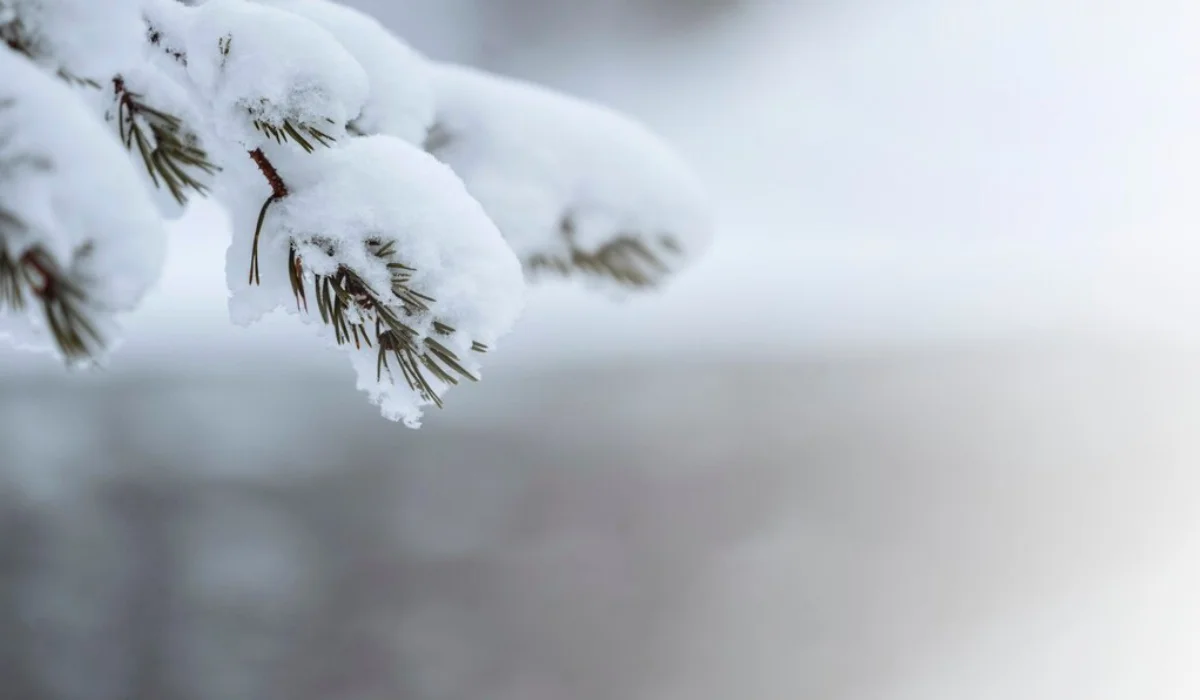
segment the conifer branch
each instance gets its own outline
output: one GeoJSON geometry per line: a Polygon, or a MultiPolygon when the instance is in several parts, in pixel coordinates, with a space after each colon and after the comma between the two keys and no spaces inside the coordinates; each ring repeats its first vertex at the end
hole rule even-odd
{"type": "MultiPolygon", "coordinates": [[[[10,21],[0,25],[0,40],[11,49],[36,62],[40,59],[45,58],[43,50],[38,47],[36,42],[28,34],[20,18],[14,18],[10,21]]],[[[76,75],[61,67],[54,72],[60,79],[75,87],[85,87],[98,89],[102,86],[97,80],[76,75]]]]}
{"type": "Polygon", "coordinates": [[[117,104],[117,124],[122,142],[129,151],[136,149],[155,187],[166,187],[180,206],[187,203],[189,189],[203,196],[209,191],[200,179],[214,174],[221,169],[210,161],[206,152],[198,146],[198,139],[186,129],[182,121],[177,117],[150,106],[140,94],[128,89],[122,77],[113,78],[114,92],[117,104]]]}
{"type": "MultiPolygon", "coordinates": [[[[105,342],[86,312],[86,294],[69,276],[50,253],[40,246],[30,247],[18,257],[11,255],[6,242],[28,238],[29,227],[19,214],[0,203],[0,310],[6,309],[19,313],[24,312],[31,298],[40,305],[46,324],[63,356],[69,360],[78,360],[93,356],[103,349],[105,342]]],[[[53,164],[43,156],[27,153],[16,153],[0,158],[0,181],[20,176],[19,170],[50,171],[53,164]]],[[[0,110],[7,109],[15,102],[11,99],[0,100],[0,110]]],[[[0,135],[0,151],[9,143],[9,135],[0,135]]],[[[85,246],[75,253],[84,256],[89,248],[85,246]]]]}
{"type": "Polygon", "coordinates": [[[0,38],[10,49],[31,59],[36,58],[37,52],[34,47],[34,43],[27,33],[23,23],[19,17],[13,16],[10,20],[0,25],[0,38]]]}
{"type": "MultiPolygon", "coordinates": [[[[92,357],[101,352],[107,343],[87,313],[87,295],[68,275],[51,255],[39,245],[31,248],[17,258],[13,257],[0,245],[0,310],[6,309],[19,313],[24,312],[31,299],[39,305],[47,327],[60,351],[66,359],[74,361],[92,357]]],[[[10,212],[0,209],[0,240],[24,228],[24,224],[10,212]]],[[[77,254],[86,254],[86,248],[77,254]]]]}
{"type": "Polygon", "coordinates": [[[263,152],[261,148],[256,148],[248,153],[266,179],[272,191],[271,195],[264,201],[257,220],[252,243],[251,260],[249,274],[249,284],[259,284],[261,280],[258,252],[261,233],[269,206],[289,195],[289,190],[277,171],[263,152]]]}
{"type": "MultiPolygon", "coordinates": [[[[421,337],[405,320],[416,314],[428,312],[436,300],[418,292],[409,285],[414,269],[395,260],[395,243],[374,241],[367,243],[371,253],[384,262],[391,274],[391,299],[386,300],[354,271],[341,264],[332,274],[310,274],[305,268],[302,256],[294,240],[289,253],[289,278],[298,309],[308,310],[309,287],[322,321],[334,329],[336,342],[340,345],[352,343],[357,349],[374,347],[377,352],[377,380],[382,380],[385,374],[395,383],[396,379],[393,363],[409,387],[421,397],[440,408],[443,402],[429,380],[429,374],[445,385],[458,385],[462,379],[473,381],[479,379],[463,366],[461,358],[433,336],[421,337]]],[[[435,336],[448,337],[456,331],[450,325],[436,321],[432,324],[435,336]]],[[[485,344],[474,342],[471,350],[481,353],[489,351],[485,344]]],[[[334,250],[329,246],[325,252],[332,255],[334,250]]]]}
{"type": "MultiPolygon", "coordinates": [[[[286,119],[277,124],[261,119],[254,119],[252,123],[255,129],[273,139],[280,144],[291,142],[297,143],[305,152],[310,153],[314,151],[315,147],[309,139],[324,147],[328,147],[336,140],[323,130],[310,125],[298,124],[286,119]]],[[[330,124],[335,124],[331,119],[325,119],[330,124]]]]}
{"type": "MultiPolygon", "coordinates": [[[[575,244],[575,224],[568,216],[561,224],[561,234],[567,240],[570,250],[569,257],[541,254],[530,256],[524,263],[533,272],[553,272],[565,277],[577,272],[585,275],[606,277],[623,286],[635,289],[656,287],[671,270],[661,257],[653,252],[641,238],[630,235],[620,235],[592,252],[585,252],[575,244]]],[[[658,245],[668,252],[677,254],[682,251],[678,242],[673,236],[663,235],[658,238],[658,245]]]]}
{"type": "Polygon", "coordinates": [[[24,311],[26,304],[26,290],[40,305],[46,324],[63,356],[69,360],[79,360],[94,356],[103,350],[106,342],[86,313],[86,293],[71,280],[50,254],[40,247],[33,247],[16,260],[0,249],[0,308],[8,307],[17,312],[24,311]]]}
{"type": "MultiPolygon", "coordinates": [[[[287,267],[290,284],[298,309],[310,314],[310,295],[323,323],[332,327],[337,345],[353,344],[356,349],[375,348],[377,353],[377,381],[382,381],[385,375],[395,384],[397,370],[407,385],[423,399],[441,408],[442,401],[429,376],[446,385],[457,385],[462,380],[477,381],[458,355],[439,340],[455,333],[453,326],[435,320],[432,324],[433,335],[423,337],[405,321],[416,315],[430,312],[437,300],[412,288],[411,283],[415,269],[396,259],[395,241],[372,240],[365,243],[371,253],[385,265],[390,274],[390,289],[382,292],[374,289],[353,269],[340,263],[331,274],[318,274],[307,268],[300,250],[300,242],[293,238],[290,243],[287,267]]],[[[287,197],[291,191],[261,147],[248,152],[272,190],[261,209],[253,236],[249,284],[260,284],[259,243],[267,212],[271,205],[287,197]]],[[[313,238],[303,242],[332,257],[337,252],[331,243],[313,238]]],[[[472,352],[484,353],[490,350],[486,344],[472,341],[472,352]]]]}
{"type": "Polygon", "coordinates": [[[147,40],[154,46],[186,68],[188,62],[186,54],[182,51],[171,47],[166,44],[161,31],[148,19],[144,18],[147,28],[147,40]]]}

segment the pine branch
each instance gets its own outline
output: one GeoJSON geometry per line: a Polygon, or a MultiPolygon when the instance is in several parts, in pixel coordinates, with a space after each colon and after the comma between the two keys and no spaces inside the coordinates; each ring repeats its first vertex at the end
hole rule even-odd
{"type": "MultiPolygon", "coordinates": [[[[568,243],[570,250],[569,257],[538,254],[529,257],[524,264],[533,272],[553,272],[566,277],[576,272],[591,276],[606,277],[623,286],[635,289],[653,288],[659,284],[671,270],[664,260],[653,252],[641,238],[630,235],[621,235],[592,252],[585,252],[576,245],[574,222],[568,217],[561,223],[561,233],[568,243]]],[[[674,237],[665,235],[658,238],[658,244],[669,253],[679,253],[682,249],[674,237]]]]}
{"type": "MultiPolygon", "coordinates": [[[[353,343],[356,348],[373,347],[377,349],[377,380],[381,381],[386,373],[394,384],[396,379],[393,362],[408,386],[421,397],[441,408],[442,401],[429,379],[429,374],[445,385],[458,385],[462,379],[477,381],[476,377],[463,366],[461,358],[435,337],[421,337],[405,320],[419,313],[427,313],[436,300],[414,290],[409,286],[414,270],[394,259],[394,241],[384,244],[377,241],[367,244],[374,255],[385,262],[391,274],[391,299],[386,301],[355,272],[341,264],[333,274],[325,275],[308,273],[294,240],[289,255],[289,277],[298,308],[308,311],[309,287],[323,323],[333,327],[338,345],[353,343]]],[[[446,337],[456,332],[450,325],[435,321],[432,326],[436,336],[446,337]]],[[[481,353],[489,351],[485,344],[474,342],[471,350],[481,353]]]]}
{"type": "Polygon", "coordinates": [[[11,20],[0,25],[0,38],[10,49],[31,59],[36,58],[37,51],[34,46],[34,42],[27,33],[20,17],[14,16],[11,20]]]}
{"type": "MultiPolygon", "coordinates": [[[[33,247],[16,260],[4,250],[0,250],[0,309],[8,308],[16,312],[24,312],[29,296],[39,304],[48,328],[63,356],[69,360],[80,360],[96,356],[104,349],[106,342],[88,315],[85,292],[73,282],[50,254],[40,247],[33,247]]],[[[0,210],[0,239],[6,226],[21,226],[21,222],[7,212],[0,210]]]]}
{"type": "Polygon", "coordinates": [[[177,117],[148,105],[141,94],[129,90],[122,78],[118,76],[113,81],[117,105],[117,122],[122,142],[130,152],[136,148],[148,173],[156,187],[166,187],[181,206],[187,203],[189,189],[203,196],[209,191],[200,179],[216,173],[221,169],[211,162],[206,152],[198,146],[195,135],[187,131],[182,121],[177,117]]]}
{"type": "MultiPolygon", "coordinates": [[[[254,119],[252,123],[255,129],[281,144],[295,141],[305,152],[310,153],[314,151],[315,147],[309,139],[324,147],[328,147],[336,140],[327,133],[311,125],[298,124],[286,119],[277,124],[261,119],[254,119]]],[[[333,120],[327,118],[326,121],[330,124],[335,124],[333,120]]]]}
{"type": "Polygon", "coordinates": [[[186,67],[188,63],[187,57],[185,53],[168,45],[160,29],[147,17],[142,17],[147,29],[147,40],[154,46],[183,66],[186,67]]]}
{"type": "MultiPolygon", "coordinates": [[[[382,381],[385,373],[394,383],[393,361],[411,390],[440,408],[443,403],[429,380],[428,374],[447,385],[458,385],[462,379],[477,381],[476,377],[463,366],[461,358],[435,337],[422,337],[404,321],[418,314],[429,313],[436,300],[413,289],[410,284],[415,270],[395,259],[395,242],[370,241],[366,243],[371,253],[385,264],[391,276],[390,296],[386,298],[373,288],[356,272],[345,265],[339,265],[332,274],[316,274],[306,267],[296,239],[289,246],[288,276],[298,309],[310,313],[309,299],[310,293],[323,323],[333,327],[337,344],[377,349],[377,380],[382,381]]],[[[249,153],[273,191],[261,208],[253,239],[249,280],[250,284],[261,284],[258,248],[266,213],[272,204],[287,197],[290,191],[274,166],[260,148],[249,153]]],[[[436,336],[447,337],[455,333],[454,327],[435,320],[432,328],[436,336]]],[[[331,256],[336,252],[332,245],[316,239],[304,241],[331,256]]],[[[485,343],[472,342],[472,352],[484,353],[490,350],[485,343]]]]}
{"type": "Polygon", "coordinates": [[[258,253],[260,237],[268,209],[271,205],[287,196],[289,191],[282,179],[260,147],[248,153],[265,177],[272,190],[272,194],[265,200],[258,217],[253,237],[249,278],[249,284],[259,284],[261,280],[258,253]]]}
{"type": "MultiPolygon", "coordinates": [[[[28,33],[23,23],[19,17],[15,17],[10,21],[0,25],[0,40],[12,50],[35,62],[46,58],[43,49],[28,33]]],[[[97,80],[76,75],[60,67],[56,72],[56,76],[74,87],[85,87],[98,89],[102,86],[97,80]]]]}
{"type": "MultiPolygon", "coordinates": [[[[5,242],[29,237],[29,227],[19,214],[0,203],[0,310],[9,309],[15,312],[24,312],[30,300],[35,300],[40,306],[48,328],[63,356],[69,360],[79,360],[94,356],[104,349],[106,342],[87,313],[87,296],[43,247],[34,245],[16,259],[9,253],[5,242]]],[[[21,170],[43,172],[52,169],[52,163],[46,158],[37,154],[17,153],[0,158],[0,181],[22,176],[21,170]]],[[[0,134],[0,153],[9,144],[10,134],[0,134]]],[[[0,110],[9,108],[15,100],[0,100],[0,110]]],[[[88,251],[86,246],[76,253],[83,256],[88,251]]]]}

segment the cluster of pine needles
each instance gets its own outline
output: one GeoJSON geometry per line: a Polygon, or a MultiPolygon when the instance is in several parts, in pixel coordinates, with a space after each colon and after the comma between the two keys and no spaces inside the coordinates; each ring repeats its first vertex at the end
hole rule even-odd
{"type": "Polygon", "coordinates": [[[122,142],[129,151],[136,148],[155,186],[167,188],[180,206],[187,202],[189,190],[205,196],[208,190],[202,179],[215,173],[220,169],[209,160],[207,153],[198,146],[198,139],[186,129],[181,119],[148,105],[141,94],[129,90],[120,76],[113,80],[117,103],[117,121],[122,142]]]}
{"type": "MultiPolygon", "coordinates": [[[[568,219],[562,224],[562,232],[570,248],[569,257],[541,254],[530,256],[524,263],[533,272],[553,272],[563,276],[568,276],[576,272],[595,277],[606,277],[623,286],[635,289],[644,289],[658,286],[670,271],[668,265],[641,238],[630,235],[618,236],[592,252],[585,252],[574,244],[574,224],[568,219]]],[[[659,245],[669,253],[680,253],[681,249],[678,243],[672,236],[659,236],[659,245]]]]}
{"type": "MultiPolygon", "coordinates": [[[[0,202],[0,310],[7,309],[17,313],[24,312],[31,300],[40,304],[47,326],[64,357],[70,360],[81,360],[92,356],[105,345],[104,339],[89,319],[85,310],[87,303],[86,294],[68,275],[47,251],[37,246],[30,248],[17,257],[10,254],[4,242],[18,240],[28,234],[27,223],[0,202]]],[[[0,160],[0,179],[19,177],[21,170],[48,171],[53,166],[47,159],[35,155],[20,153],[7,153],[0,160]]],[[[0,152],[5,151],[9,141],[8,135],[0,134],[0,152]]],[[[0,100],[0,110],[12,107],[13,100],[0,100]]]]}
{"type": "MultiPolygon", "coordinates": [[[[335,141],[333,137],[312,125],[302,124],[296,125],[290,120],[283,120],[281,124],[275,124],[259,119],[252,120],[255,129],[273,139],[278,143],[294,142],[309,154],[315,150],[314,141],[321,146],[328,147],[335,141]]],[[[334,120],[326,119],[327,123],[334,124],[334,120]]]]}
{"type": "MultiPolygon", "coordinates": [[[[76,361],[92,357],[105,346],[104,338],[89,319],[86,312],[86,293],[71,281],[52,256],[39,246],[31,249],[15,259],[0,247],[0,308],[8,308],[15,312],[23,312],[32,297],[40,306],[48,328],[65,359],[76,361]]],[[[0,210],[0,227],[20,224],[9,214],[0,210]]]]}
{"type": "MultiPolygon", "coordinates": [[[[429,380],[427,373],[446,385],[458,385],[462,379],[477,381],[477,377],[464,367],[460,358],[436,338],[431,336],[422,337],[404,320],[417,314],[429,312],[435,300],[411,288],[410,283],[415,269],[395,260],[395,244],[375,241],[367,244],[372,253],[386,264],[390,273],[392,300],[384,301],[359,274],[344,265],[339,265],[333,274],[313,274],[308,281],[302,257],[294,242],[291,247],[288,265],[290,282],[298,308],[308,311],[310,285],[313,301],[323,322],[333,327],[338,345],[353,343],[358,350],[365,346],[377,349],[377,380],[382,380],[385,373],[394,381],[393,362],[410,388],[420,396],[441,408],[442,401],[429,380]]],[[[433,325],[434,334],[445,338],[456,331],[446,324],[435,321],[433,325]]],[[[475,342],[472,351],[483,353],[489,349],[485,344],[475,342]]]]}
{"type": "MultiPolygon", "coordinates": [[[[415,269],[396,260],[396,242],[366,241],[369,251],[388,268],[391,293],[386,300],[352,268],[339,264],[331,274],[316,274],[307,269],[297,243],[294,239],[289,250],[288,271],[290,284],[298,309],[310,313],[310,295],[323,323],[332,327],[337,345],[353,344],[356,349],[375,348],[377,355],[377,382],[386,377],[396,383],[396,370],[417,395],[440,408],[444,404],[429,377],[449,386],[458,385],[462,380],[477,381],[477,377],[463,365],[462,359],[437,338],[453,336],[456,329],[436,319],[432,324],[433,334],[422,336],[406,321],[418,315],[430,313],[436,300],[414,289],[411,283],[415,269]]],[[[258,245],[267,212],[272,204],[288,196],[289,189],[260,148],[249,152],[273,190],[259,213],[253,238],[249,282],[259,284],[258,245]]],[[[327,133],[309,125],[298,125],[286,120],[279,126],[257,119],[252,122],[256,129],[281,143],[293,141],[308,153],[316,149],[304,134],[326,148],[334,141],[327,133]]],[[[335,253],[333,246],[314,239],[305,241],[331,256],[335,253]]],[[[484,343],[472,342],[472,352],[484,353],[489,349],[484,343]]]]}

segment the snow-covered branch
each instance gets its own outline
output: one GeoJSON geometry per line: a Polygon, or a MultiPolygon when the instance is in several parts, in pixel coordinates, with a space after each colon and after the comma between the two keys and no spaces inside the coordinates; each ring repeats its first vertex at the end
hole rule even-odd
{"type": "Polygon", "coordinates": [[[295,315],[347,352],[363,388],[389,417],[417,425],[423,405],[440,405],[449,386],[479,378],[479,355],[510,330],[521,310],[526,272],[577,273],[632,289],[656,286],[704,247],[712,231],[703,195],[687,167],[645,129],[612,112],[521,83],[427,60],[368,16],[327,0],[210,0],[193,6],[170,0],[95,0],[0,0],[0,268],[5,318],[24,321],[23,344],[39,342],[72,359],[100,357],[118,312],[132,310],[157,277],[164,243],[160,217],[178,214],[191,196],[213,193],[230,211],[234,225],[226,270],[233,321],[246,324],[280,308],[295,315]],[[26,299],[40,300],[40,315],[31,311],[26,299]]]}

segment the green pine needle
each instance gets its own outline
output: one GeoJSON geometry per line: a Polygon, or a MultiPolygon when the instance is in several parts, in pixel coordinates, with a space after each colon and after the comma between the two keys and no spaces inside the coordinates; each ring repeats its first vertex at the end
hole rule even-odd
{"type": "MultiPolygon", "coordinates": [[[[27,223],[15,212],[0,202],[0,311],[25,312],[31,301],[39,305],[47,326],[63,356],[69,360],[80,360],[95,356],[105,347],[105,341],[88,315],[86,293],[68,275],[53,256],[40,246],[31,247],[17,258],[9,253],[5,242],[29,237],[30,232],[27,223]]],[[[52,162],[35,154],[9,152],[10,134],[0,134],[0,179],[22,178],[22,170],[51,171],[52,162]]],[[[0,100],[0,110],[12,107],[14,99],[0,100]]]]}
{"type": "MultiPolygon", "coordinates": [[[[17,312],[24,311],[30,298],[39,304],[48,329],[63,356],[68,360],[77,361],[94,357],[104,349],[107,343],[88,315],[85,292],[71,280],[50,254],[40,247],[34,247],[15,260],[5,250],[0,250],[0,309],[7,308],[17,312]]],[[[0,215],[0,225],[13,220],[9,214],[0,215]]]]}
{"type": "Polygon", "coordinates": [[[210,161],[207,153],[196,145],[197,140],[178,117],[154,108],[145,102],[142,95],[129,90],[119,76],[114,81],[117,103],[117,123],[122,142],[128,150],[137,152],[156,188],[165,187],[180,205],[186,204],[190,191],[205,196],[209,190],[201,181],[221,169],[210,161]]]}
{"type": "MultiPolygon", "coordinates": [[[[435,300],[408,287],[413,269],[393,260],[394,243],[370,242],[373,254],[387,262],[392,278],[394,299],[385,301],[354,271],[343,265],[330,275],[308,274],[295,242],[289,253],[289,278],[298,308],[308,312],[310,290],[322,322],[334,328],[335,340],[340,345],[352,343],[356,348],[375,348],[377,352],[377,379],[382,380],[386,375],[395,381],[397,370],[409,387],[424,399],[441,408],[442,402],[434,389],[429,376],[446,385],[458,385],[461,380],[478,381],[476,377],[463,365],[460,357],[434,337],[421,338],[405,320],[418,313],[428,312],[435,300]]],[[[435,335],[450,336],[455,328],[436,320],[432,325],[435,335]]],[[[487,345],[476,342],[471,345],[474,352],[487,352],[487,345]]]]}
{"type": "MultiPolygon", "coordinates": [[[[550,272],[563,276],[579,273],[595,277],[605,277],[623,286],[634,289],[646,289],[658,286],[670,271],[668,265],[639,238],[626,235],[614,239],[593,252],[583,252],[572,243],[569,258],[542,254],[530,256],[524,263],[534,273],[550,272]]],[[[679,254],[681,247],[673,237],[661,236],[658,244],[667,252],[679,254]]]]}
{"type": "Polygon", "coordinates": [[[255,129],[280,144],[295,142],[307,153],[312,153],[316,148],[313,142],[320,146],[328,148],[335,142],[334,138],[324,131],[314,126],[305,124],[298,124],[286,119],[280,124],[276,124],[260,119],[253,119],[252,124],[255,129]]]}

